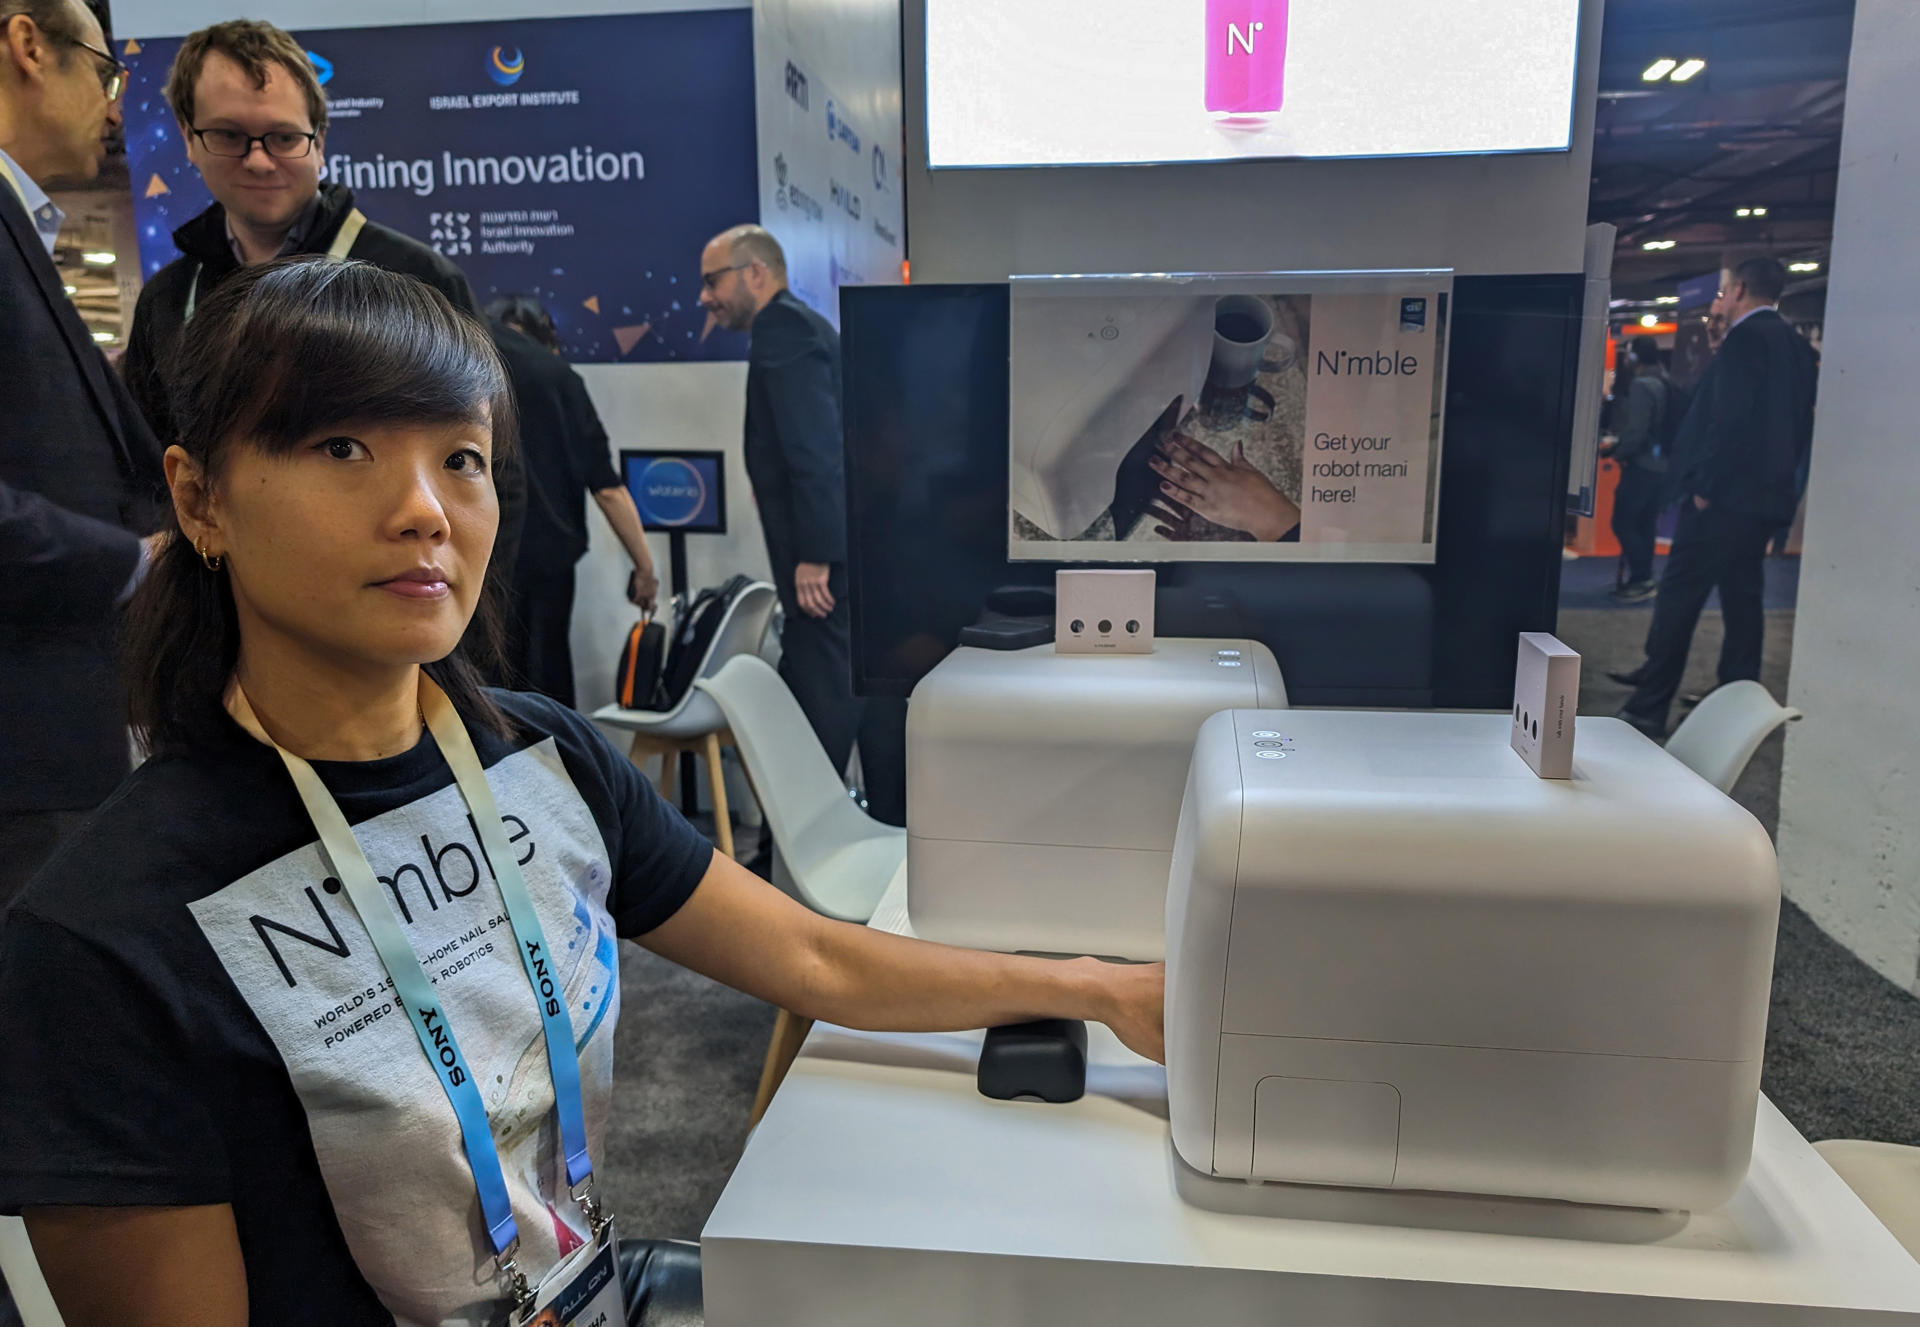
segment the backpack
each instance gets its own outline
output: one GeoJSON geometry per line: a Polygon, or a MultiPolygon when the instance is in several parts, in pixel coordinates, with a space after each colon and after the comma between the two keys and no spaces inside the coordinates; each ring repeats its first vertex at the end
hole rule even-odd
{"type": "Polygon", "coordinates": [[[1669,378],[1658,379],[1663,386],[1661,412],[1655,433],[1652,455],[1664,463],[1673,456],[1681,426],[1691,405],[1692,393],[1669,378]]]}
{"type": "Polygon", "coordinates": [[[666,631],[648,614],[632,627],[623,647],[616,676],[616,700],[620,706],[630,709],[650,709],[660,684],[666,646],[666,631]]]}
{"type": "Polygon", "coordinates": [[[658,681],[649,703],[634,707],[663,711],[671,710],[690,689],[711,644],[734,599],[754,581],[748,575],[734,575],[720,586],[700,590],[683,611],[677,611],[658,681]]]}

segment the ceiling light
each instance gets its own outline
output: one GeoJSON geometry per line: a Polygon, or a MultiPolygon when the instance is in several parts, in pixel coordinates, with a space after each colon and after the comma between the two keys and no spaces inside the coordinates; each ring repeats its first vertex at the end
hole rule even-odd
{"type": "Polygon", "coordinates": [[[1642,77],[1644,81],[1651,82],[1658,81],[1666,77],[1676,68],[1677,62],[1670,58],[1662,58],[1657,60],[1644,71],[1642,77]]]}
{"type": "Polygon", "coordinates": [[[1738,208],[1735,212],[1736,217],[1745,218],[1752,215],[1752,208],[1738,208]]]}
{"type": "Polygon", "coordinates": [[[1672,71],[1671,80],[1675,82],[1684,82],[1689,80],[1706,68],[1706,61],[1695,58],[1687,60],[1672,71]]]}
{"type": "Polygon", "coordinates": [[[116,339],[116,335],[112,332],[100,331],[96,331],[92,333],[92,339],[97,343],[110,343],[116,339]]]}
{"type": "Polygon", "coordinates": [[[1808,261],[1788,264],[1788,271],[1802,273],[1813,272],[1819,270],[1820,264],[1816,262],[1808,261]]]}
{"type": "Polygon", "coordinates": [[[1756,217],[1763,217],[1767,215],[1768,209],[1765,207],[1755,207],[1751,209],[1752,215],[1756,217]]]}
{"type": "Polygon", "coordinates": [[[1677,305],[1679,301],[1679,296],[1662,296],[1655,299],[1656,305],[1677,305]]]}
{"type": "Polygon", "coordinates": [[[1659,321],[1657,315],[1649,313],[1642,315],[1639,321],[1642,326],[1651,328],[1657,325],[1659,321]]]}
{"type": "Polygon", "coordinates": [[[116,254],[110,251],[87,251],[82,254],[83,261],[88,264],[102,266],[113,265],[116,261],[116,254]]]}
{"type": "Polygon", "coordinates": [[[1643,244],[1643,249],[1647,251],[1660,251],[1674,248],[1677,241],[1668,239],[1648,241],[1643,244]]]}

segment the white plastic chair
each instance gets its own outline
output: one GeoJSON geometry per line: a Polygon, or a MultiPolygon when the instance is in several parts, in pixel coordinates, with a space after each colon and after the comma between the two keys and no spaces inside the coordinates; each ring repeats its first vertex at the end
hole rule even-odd
{"type": "Polygon", "coordinates": [[[0,1216],[0,1275],[4,1277],[24,1327],[64,1327],[63,1321],[38,1267],[24,1223],[20,1218],[0,1216]]]}
{"type": "Polygon", "coordinates": [[[1901,1144],[1856,1140],[1828,1140],[1813,1145],[1820,1154],[1911,1255],[1920,1261],[1920,1148],[1901,1144]]]}
{"type": "Polygon", "coordinates": [[[721,747],[734,744],[725,717],[711,697],[696,685],[738,655],[757,655],[778,601],[774,585],[756,581],[740,591],[726,610],[696,673],[696,681],[669,711],[632,710],[613,703],[602,707],[591,716],[595,721],[633,732],[629,757],[639,766],[656,753],[662,757],[661,793],[670,803],[673,799],[676,768],[681,752],[692,752],[706,757],[718,846],[730,858],[735,853],[721,761],[721,747]]]}
{"type": "MultiPolygon", "coordinates": [[[[757,799],[801,901],[823,915],[850,922],[867,922],[906,857],[906,831],[869,818],[852,800],[793,695],[774,669],[756,655],[739,655],[696,685],[719,705],[741,754],[757,799]]],[[[805,1037],[810,1022],[782,1009],[777,1021],[751,1118],[756,1124],[805,1037]]]]}
{"type": "Polygon", "coordinates": [[[1763,685],[1750,679],[1725,684],[1705,697],[1668,739],[1665,750],[1725,793],[1730,793],[1759,746],[1782,724],[1802,717],[1800,711],[1779,705],[1763,685]]]}

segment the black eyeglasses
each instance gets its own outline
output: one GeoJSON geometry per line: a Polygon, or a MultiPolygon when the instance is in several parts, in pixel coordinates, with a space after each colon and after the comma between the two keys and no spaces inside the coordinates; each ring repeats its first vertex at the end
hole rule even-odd
{"type": "Polygon", "coordinates": [[[189,131],[200,140],[203,148],[212,155],[230,158],[246,158],[251,152],[254,144],[259,143],[270,157],[285,159],[296,159],[308,156],[318,135],[312,132],[276,131],[261,135],[248,135],[240,131],[222,128],[202,129],[195,127],[189,131]]]}
{"type": "Polygon", "coordinates": [[[117,99],[124,86],[128,69],[122,62],[111,54],[77,38],[69,38],[72,44],[87,52],[103,63],[100,75],[102,86],[109,101],[117,99]]]}
{"type": "Polygon", "coordinates": [[[721,277],[728,273],[743,270],[756,264],[752,262],[729,266],[702,273],[701,278],[703,289],[710,291],[715,290],[721,277]]]}

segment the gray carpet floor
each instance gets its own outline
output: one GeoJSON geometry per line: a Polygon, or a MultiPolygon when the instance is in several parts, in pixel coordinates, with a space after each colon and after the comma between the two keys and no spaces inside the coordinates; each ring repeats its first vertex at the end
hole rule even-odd
{"type": "MultiPolygon", "coordinates": [[[[614,1112],[600,1174],[624,1230],[635,1235],[697,1238],[745,1142],[748,1113],[774,1014],[770,1008],[626,944],[621,976],[624,1007],[617,1031],[614,1112]]],[[[1857,961],[1790,904],[1783,907],[1763,1087],[1788,1118],[1809,1138],[1860,1137],[1920,1144],[1920,1002],[1857,961]]],[[[1637,666],[1650,609],[1631,609],[1570,609],[1561,614],[1560,635],[1583,655],[1581,714],[1613,714],[1628,694],[1603,672],[1637,666]]],[[[1772,833],[1777,825],[1782,739],[1777,735],[1757,754],[1734,794],[1772,833]]],[[[1792,630],[1791,610],[1768,613],[1764,680],[1777,696],[1785,697],[1792,630]]],[[[1721,630],[1717,612],[1702,619],[1683,692],[1711,690],[1721,630]]]]}

